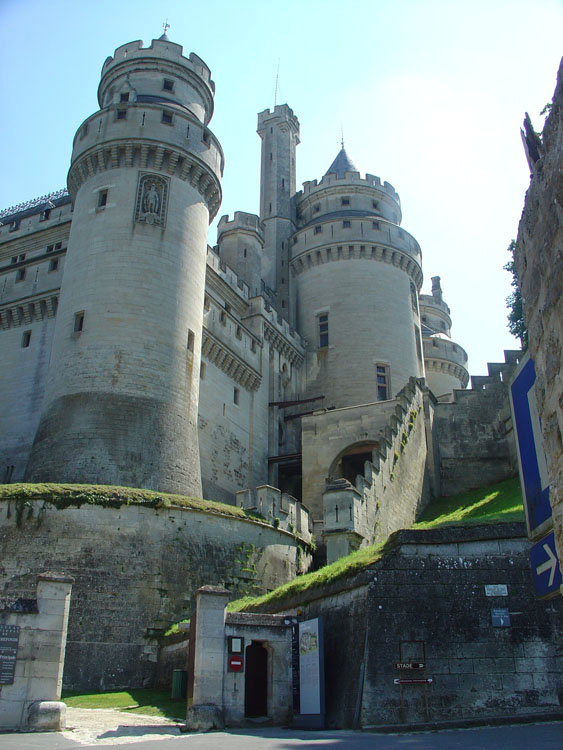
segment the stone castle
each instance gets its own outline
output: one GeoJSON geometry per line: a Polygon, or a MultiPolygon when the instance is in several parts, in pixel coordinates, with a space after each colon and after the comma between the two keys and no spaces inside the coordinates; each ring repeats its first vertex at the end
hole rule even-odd
{"type": "Polygon", "coordinates": [[[403,228],[400,198],[392,185],[371,174],[361,174],[343,146],[323,177],[296,188],[296,157],[300,122],[286,103],[258,114],[261,155],[260,215],[240,211],[220,219],[216,247],[207,246],[208,227],[220,208],[224,158],[220,143],[210,129],[215,89],[208,66],[193,52],[187,57],[165,34],[145,48],[139,40],[121,46],[104,62],[98,92],[99,109],[81,124],[74,139],[67,188],[0,213],[0,344],[2,355],[0,422],[1,482],[56,482],[124,485],[208,498],[254,508],[292,528],[306,508],[318,539],[326,543],[329,560],[411,524],[420,508],[433,497],[497,481],[516,474],[516,463],[505,384],[519,354],[507,351],[504,363],[489,365],[489,375],[469,381],[466,351],[451,339],[451,316],[436,275],[430,294],[420,294],[423,280],[421,250],[417,240],[403,228]]]}

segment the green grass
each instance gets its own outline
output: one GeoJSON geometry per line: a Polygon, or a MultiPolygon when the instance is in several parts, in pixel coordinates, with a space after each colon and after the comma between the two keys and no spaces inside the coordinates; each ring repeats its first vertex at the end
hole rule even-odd
{"type": "Polygon", "coordinates": [[[170,699],[170,691],[153,689],[133,689],[128,691],[114,691],[103,693],[84,693],[73,691],[63,691],[61,700],[69,707],[92,709],[107,709],[111,708],[132,713],[184,720],[186,713],[186,699],[170,699]]]}
{"type": "Polygon", "coordinates": [[[493,523],[515,521],[524,521],[524,515],[521,491],[518,478],[513,478],[485,488],[470,491],[455,496],[440,498],[433,501],[425,510],[413,528],[418,529],[427,529],[459,524],[472,524],[493,523]]]}
{"type": "MultiPolygon", "coordinates": [[[[450,525],[459,525],[523,521],[524,517],[519,480],[514,478],[489,487],[435,500],[423,513],[418,523],[414,524],[414,529],[427,529],[450,525]]],[[[316,588],[320,588],[344,578],[353,576],[381,559],[388,550],[396,545],[392,536],[387,542],[361,549],[316,571],[299,577],[267,594],[257,597],[245,597],[231,602],[228,606],[228,611],[252,611],[264,604],[269,608],[316,588]]]]}
{"type": "Polygon", "coordinates": [[[306,591],[316,588],[320,588],[360,572],[382,558],[387,542],[364,548],[353,553],[315,571],[298,577],[292,581],[266,594],[256,597],[244,597],[229,603],[227,610],[232,611],[251,611],[262,605],[273,605],[283,600],[297,596],[306,591]]]}
{"type": "Polygon", "coordinates": [[[255,520],[241,508],[219,502],[206,500],[199,498],[166,493],[161,493],[149,490],[107,485],[69,484],[45,483],[37,484],[23,483],[0,485],[0,500],[14,502],[16,518],[27,517],[31,508],[30,500],[43,501],[61,509],[89,504],[118,508],[124,505],[140,505],[158,509],[163,508],[182,507],[211,513],[255,520]]]}

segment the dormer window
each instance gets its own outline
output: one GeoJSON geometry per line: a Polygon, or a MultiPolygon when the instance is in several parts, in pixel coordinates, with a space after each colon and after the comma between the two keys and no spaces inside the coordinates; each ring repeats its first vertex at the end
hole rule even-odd
{"type": "Polygon", "coordinates": [[[116,120],[126,120],[127,118],[127,110],[125,109],[118,109],[116,113],[116,120]]]}
{"type": "Polygon", "coordinates": [[[120,96],[120,102],[123,103],[128,102],[129,100],[129,96],[130,96],[129,92],[125,93],[121,93],[120,96]]]}
{"type": "Polygon", "coordinates": [[[162,123],[170,125],[172,125],[173,119],[173,113],[167,110],[163,110],[162,115],[162,120],[161,118],[162,123]]]}
{"type": "Polygon", "coordinates": [[[341,200],[341,205],[344,206],[349,206],[350,204],[350,198],[348,197],[342,197],[341,200]]]}
{"type": "Polygon", "coordinates": [[[166,91],[173,92],[174,88],[174,81],[171,79],[166,79],[166,77],[163,81],[163,90],[166,91]]]}

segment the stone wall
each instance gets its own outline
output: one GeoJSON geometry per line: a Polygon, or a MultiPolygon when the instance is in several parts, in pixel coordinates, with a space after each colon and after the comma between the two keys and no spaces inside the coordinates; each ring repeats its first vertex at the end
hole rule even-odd
{"type": "Polygon", "coordinates": [[[69,689],[103,689],[150,685],[155,675],[158,643],[149,637],[160,633],[172,623],[190,616],[194,608],[192,592],[205,583],[224,583],[238,593],[270,590],[295,577],[299,566],[308,569],[308,555],[297,552],[297,539],[290,534],[263,523],[176,507],[156,509],[133,505],[116,508],[85,505],[60,510],[38,501],[30,501],[25,508],[10,507],[6,500],[0,502],[0,596],[24,595],[31,587],[37,573],[46,569],[63,568],[76,579],[70,615],[64,686],[69,689]]]}
{"type": "MultiPolygon", "coordinates": [[[[73,578],[65,574],[49,572],[39,574],[34,598],[26,599],[21,597],[0,599],[0,645],[17,649],[12,683],[0,684],[0,729],[21,730],[59,730],[65,728],[65,704],[60,702],[69,610],[73,578]]],[[[2,671],[4,677],[6,662],[2,662],[2,671]]]]}
{"type": "Polygon", "coordinates": [[[532,178],[519,227],[515,256],[523,301],[524,315],[529,335],[529,351],[535,363],[537,377],[535,387],[550,481],[550,500],[552,504],[556,542],[560,560],[563,560],[563,405],[561,400],[562,384],[563,307],[563,175],[561,168],[563,156],[563,63],[561,64],[550,114],[545,123],[542,139],[543,147],[541,156],[533,166],[532,178]]]}
{"type": "Polygon", "coordinates": [[[366,665],[359,726],[426,722],[424,686],[408,685],[404,687],[405,709],[404,723],[401,717],[400,686],[393,683],[400,673],[393,667],[396,661],[426,661],[426,670],[421,673],[434,679],[427,689],[429,721],[469,719],[561,712],[561,650],[563,646],[562,600],[537,601],[530,574],[524,523],[422,531],[406,530],[393,537],[385,557],[354,578],[335,583],[323,589],[310,589],[276,607],[276,611],[294,615],[299,608],[304,619],[324,616],[327,726],[334,727],[352,726],[361,688],[360,667],[366,665]],[[510,627],[493,627],[491,609],[509,610],[510,627]],[[485,586],[494,585],[493,596],[488,595],[485,586]],[[506,596],[501,595],[498,583],[506,587],[506,596]],[[399,642],[404,641],[402,656],[399,642]],[[427,656],[423,659],[422,642],[427,656]]]}
{"type": "Polygon", "coordinates": [[[440,459],[440,472],[441,496],[448,496],[501,481],[517,474],[517,460],[508,393],[508,386],[511,375],[518,362],[520,353],[513,351],[505,351],[505,363],[488,363],[489,376],[473,376],[471,390],[454,390],[452,403],[436,403],[434,415],[434,428],[437,439],[440,459]]]}

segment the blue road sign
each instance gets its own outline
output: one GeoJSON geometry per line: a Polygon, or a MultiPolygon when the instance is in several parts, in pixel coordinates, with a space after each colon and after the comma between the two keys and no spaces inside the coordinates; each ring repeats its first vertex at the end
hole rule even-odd
{"type": "Polygon", "coordinates": [[[549,488],[545,455],[541,442],[541,427],[536,405],[534,384],[536,379],[534,361],[530,358],[523,360],[519,370],[510,387],[510,392],[519,459],[521,481],[529,535],[532,539],[550,528],[552,511],[549,500],[549,488]]]}
{"type": "Polygon", "coordinates": [[[530,551],[530,559],[534,584],[537,596],[541,598],[547,597],[558,593],[562,584],[562,574],[557,555],[555,544],[554,531],[533,545],[530,551]]]}

